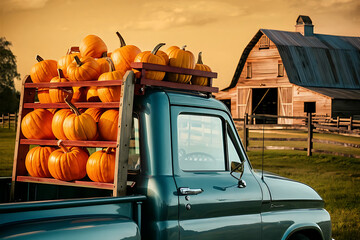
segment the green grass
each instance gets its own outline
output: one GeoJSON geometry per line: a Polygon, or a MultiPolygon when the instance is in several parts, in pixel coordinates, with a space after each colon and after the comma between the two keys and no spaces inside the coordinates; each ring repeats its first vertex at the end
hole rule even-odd
{"type": "MultiPolygon", "coordinates": [[[[358,189],[360,189],[360,160],[358,159],[326,155],[315,154],[311,157],[306,157],[306,152],[296,151],[265,150],[264,170],[272,172],[307,184],[314,188],[322,197],[325,201],[325,206],[331,215],[333,227],[333,237],[337,240],[355,240],[359,239],[360,233],[360,204],[359,200],[360,196],[358,189]]],[[[261,169],[261,151],[251,151],[247,153],[254,167],[255,168],[261,169]]]]}
{"type": "Polygon", "coordinates": [[[0,128],[0,177],[9,176],[13,175],[12,174],[12,170],[14,155],[15,141],[15,137],[16,133],[15,133],[14,129],[0,128]]]}

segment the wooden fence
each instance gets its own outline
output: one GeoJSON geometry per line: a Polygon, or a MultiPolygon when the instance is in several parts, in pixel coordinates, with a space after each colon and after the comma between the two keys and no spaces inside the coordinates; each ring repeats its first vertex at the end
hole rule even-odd
{"type": "MultiPolygon", "coordinates": [[[[360,136],[360,120],[353,120],[353,118],[339,118],[333,119],[328,117],[314,116],[309,113],[307,117],[299,116],[282,116],[262,114],[256,115],[251,115],[245,114],[244,118],[233,119],[238,129],[243,129],[243,143],[246,151],[248,151],[249,140],[258,141],[262,140],[262,138],[249,138],[249,130],[272,129],[290,129],[307,131],[307,138],[264,138],[264,141],[307,141],[307,148],[284,147],[268,146],[264,149],[287,149],[307,151],[307,156],[312,156],[312,152],[331,153],[326,151],[314,149],[313,144],[314,142],[331,144],[344,146],[345,147],[351,147],[360,148],[360,144],[351,144],[325,140],[315,139],[313,137],[313,133],[316,132],[343,133],[360,136]],[[267,119],[272,119],[275,123],[280,118],[301,120],[299,124],[266,124],[266,118],[267,119]],[[257,120],[262,120],[265,124],[256,124],[257,120]]],[[[331,154],[352,157],[360,157],[348,154],[334,153],[331,154]]],[[[252,147],[251,149],[263,148],[261,147],[252,147]]]]}
{"type": "Polygon", "coordinates": [[[18,113],[11,114],[9,113],[7,114],[2,114],[0,118],[0,125],[2,128],[6,128],[10,129],[12,128],[16,131],[17,126],[18,114],[18,113]]]}

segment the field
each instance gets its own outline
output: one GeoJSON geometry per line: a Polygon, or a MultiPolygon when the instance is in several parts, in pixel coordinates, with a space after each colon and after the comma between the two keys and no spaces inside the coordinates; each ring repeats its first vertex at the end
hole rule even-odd
{"type": "MultiPolygon", "coordinates": [[[[306,151],[269,150],[265,150],[264,161],[264,170],[272,172],[296,180],[303,182],[311,186],[322,196],[325,201],[326,207],[332,217],[333,227],[333,237],[337,240],[359,240],[360,232],[360,195],[360,159],[343,157],[323,154],[315,154],[311,157],[306,157],[306,151]]],[[[15,138],[14,130],[0,129],[0,176],[11,176],[15,138]]],[[[360,155],[360,149],[326,144],[314,144],[315,149],[329,150],[351,154],[360,155]]],[[[349,143],[360,144],[360,138],[325,134],[315,134],[315,138],[349,143]]],[[[265,138],[276,137],[306,137],[306,133],[291,131],[286,131],[275,132],[265,132],[265,138]]],[[[249,151],[248,155],[254,168],[261,169],[262,150],[249,151]]],[[[306,142],[279,142],[269,141],[264,143],[267,146],[299,146],[306,147],[306,142]]],[[[250,138],[257,137],[262,137],[262,131],[250,132],[250,138]]],[[[262,146],[262,141],[250,141],[250,146],[262,146]]]]}

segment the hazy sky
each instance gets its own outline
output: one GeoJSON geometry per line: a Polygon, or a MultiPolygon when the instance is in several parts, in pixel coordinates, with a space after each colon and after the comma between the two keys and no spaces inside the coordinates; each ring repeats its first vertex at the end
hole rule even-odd
{"type": "MultiPolygon", "coordinates": [[[[209,0],[205,1],[187,0],[182,1],[164,0],[151,1],[147,0],[135,0],[131,1],[113,0],[0,0],[0,36],[5,36],[13,45],[12,49],[17,58],[18,70],[22,77],[29,74],[31,66],[36,63],[35,57],[39,53],[43,58],[57,60],[64,55],[69,47],[78,46],[82,38],[90,34],[95,34],[103,39],[111,51],[119,47],[119,42],[115,34],[118,30],[123,36],[127,44],[137,45],[142,51],[151,50],[158,43],[163,42],[167,44],[164,48],[174,45],[181,46],[186,44],[196,56],[199,51],[203,51],[203,61],[219,74],[218,79],[213,83],[222,88],[227,86],[231,80],[242,51],[259,29],[263,28],[294,31],[294,25],[298,15],[309,15],[313,21],[315,33],[350,36],[360,36],[360,0],[323,0],[309,1],[287,0],[209,0]]],[[[16,85],[19,89],[20,81],[16,85]]]]}

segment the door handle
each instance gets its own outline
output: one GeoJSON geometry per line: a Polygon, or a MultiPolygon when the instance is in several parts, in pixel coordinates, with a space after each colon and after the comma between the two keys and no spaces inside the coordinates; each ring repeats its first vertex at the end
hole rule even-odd
{"type": "Polygon", "coordinates": [[[200,188],[196,189],[192,189],[187,187],[182,187],[178,189],[180,190],[179,191],[181,195],[196,195],[202,193],[204,190],[200,188]]]}

